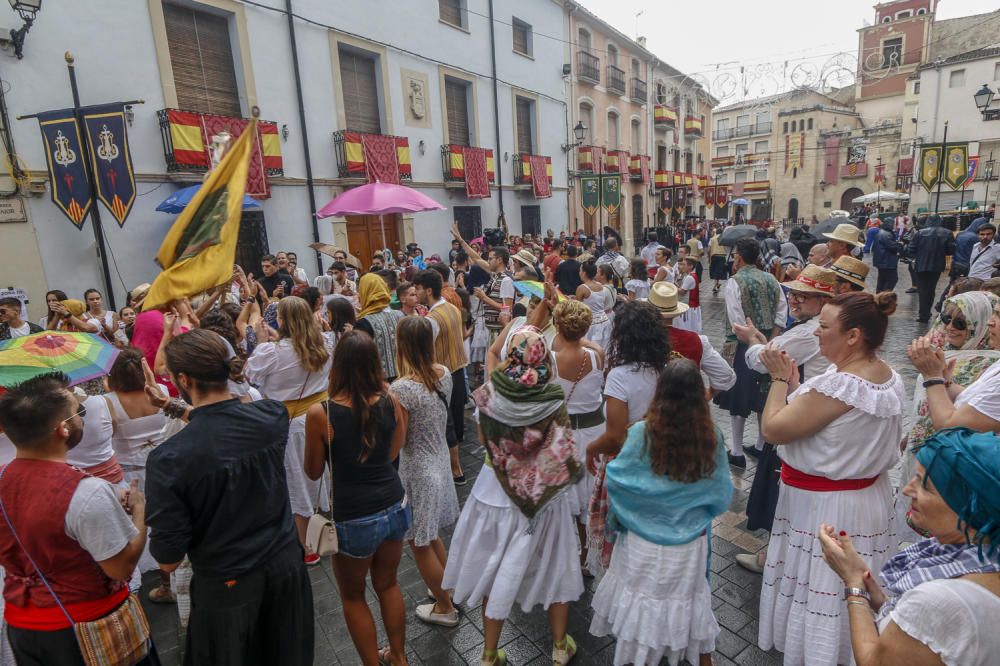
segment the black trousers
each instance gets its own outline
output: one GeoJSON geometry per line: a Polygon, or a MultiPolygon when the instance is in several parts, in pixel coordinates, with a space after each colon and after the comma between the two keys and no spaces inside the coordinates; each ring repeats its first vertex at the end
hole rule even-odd
{"type": "Polygon", "coordinates": [[[940,277],[940,272],[918,272],[916,274],[916,284],[918,291],[919,310],[918,319],[924,322],[929,321],[931,314],[931,310],[934,303],[934,297],[937,283],[940,277]]]}
{"type": "Polygon", "coordinates": [[[883,268],[879,268],[877,274],[877,280],[876,293],[884,291],[893,291],[898,281],[898,269],[896,268],[889,269],[883,268]]]}
{"type": "Polygon", "coordinates": [[[196,570],[191,583],[191,613],[184,662],[185,666],[269,666],[275,664],[286,666],[312,666],[314,655],[314,618],[311,582],[304,563],[302,546],[295,540],[257,570],[235,579],[200,576],[196,570]]]}
{"type": "MultiPolygon", "coordinates": [[[[8,625],[7,632],[9,642],[18,666],[86,666],[83,657],[72,628],[54,631],[42,631],[21,629],[8,625]]],[[[159,666],[160,662],[154,646],[151,646],[150,654],[136,666],[159,666]]]]}
{"type": "Polygon", "coordinates": [[[454,423],[455,433],[457,437],[457,441],[453,446],[457,446],[463,441],[465,424],[464,422],[465,408],[467,397],[467,388],[465,374],[465,368],[452,372],[452,389],[449,406],[454,423]]]}

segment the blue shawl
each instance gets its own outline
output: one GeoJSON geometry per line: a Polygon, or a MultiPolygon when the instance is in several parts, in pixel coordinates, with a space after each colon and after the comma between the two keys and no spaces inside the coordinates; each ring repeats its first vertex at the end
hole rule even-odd
{"type": "Polygon", "coordinates": [[[618,456],[607,465],[606,472],[609,503],[609,520],[613,519],[618,527],[634,533],[646,540],[659,545],[680,545],[689,543],[708,530],[714,518],[727,510],[733,495],[733,489],[723,436],[717,429],[718,442],[715,473],[711,476],[693,483],[683,483],[672,480],[664,474],[654,474],[645,445],[645,421],[640,421],[629,427],[627,440],[618,456]]]}

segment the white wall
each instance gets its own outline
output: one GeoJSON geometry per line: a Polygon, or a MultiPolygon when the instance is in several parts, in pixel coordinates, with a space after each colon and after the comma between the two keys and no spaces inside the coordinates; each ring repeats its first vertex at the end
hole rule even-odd
{"type": "MultiPolygon", "coordinates": [[[[469,0],[468,33],[440,23],[435,1],[403,2],[332,3],[325,0],[294,0],[294,12],[352,35],[385,44],[392,134],[409,137],[415,186],[450,209],[456,205],[481,205],[484,228],[494,225],[499,213],[499,192],[494,189],[490,200],[466,200],[463,191],[443,188],[440,149],[444,136],[438,74],[441,63],[476,75],[478,145],[496,150],[495,166],[504,183],[503,202],[511,233],[521,232],[520,205],[541,205],[543,230],[567,228],[567,160],[560,147],[567,139],[562,73],[563,43],[538,35],[562,35],[562,7],[549,0],[527,3],[514,0],[495,0],[500,137],[499,151],[495,139],[487,0],[469,0]],[[529,191],[511,191],[515,131],[512,86],[537,96],[536,152],[553,158],[553,198],[536,200],[529,191]],[[403,67],[427,74],[431,128],[405,126],[400,71],[403,67]],[[511,15],[533,25],[533,58],[512,52],[511,15]]],[[[133,164],[139,177],[137,201],[122,230],[105,209],[101,209],[112,261],[112,278],[119,306],[127,289],[156,276],[153,258],[174,216],[153,211],[158,203],[180,186],[167,176],[156,111],[166,107],[147,3],[140,0],[98,0],[43,7],[26,41],[23,61],[0,54],[14,141],[19,156],[31,171],[45,171],[45,161],[36,120],[15,121],[14,116],[72,106],[63,54],[67,49],[75,54],[82,104],[143,99],[129,133],[133,164]]],[[[305,166],[286,16],[263,8],[244,5],[258,106],[264,119],[288,126],[290,137],[281,144],[286,182],[272,186],[272,198],[262,202],[271,249],[298,250],[301,266],[313,275],[317,267],[305,245],[312,241],[311,212],[304,184],[305,166]]],[[[340,128],[328,29],[296,20],[296,28],[304,98],[317,205],[321,206],[340,191],[332,133],[340,128]]],[[[48,288],[60,288],[79,298],[85,288],[103,284],[90,221],[79,231],[54,207],[47,194],[26,199],[48,288]]],[[[450,210],[413,216],[416,239],[429,255],[449,248],[450,210]]],[[[30,234],[7,232],[0,226],[0,253],[16,252],[30,234]]],[[[334,241],[334,226],[319,222],[321,241],[334,241]]],[[[14,26],[20,21],[6,8],[0,10],[0,24],[14,26]]],[[[0,283],[16,282],[15,278],[0,260],[0,283]]],[[[271,6],[284,9],[281,0],[266,0],[271,6]]]]}

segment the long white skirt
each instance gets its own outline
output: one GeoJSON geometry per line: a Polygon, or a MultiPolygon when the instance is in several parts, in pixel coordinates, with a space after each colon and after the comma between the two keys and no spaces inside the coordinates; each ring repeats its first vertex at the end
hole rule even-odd
{"type": "Polygon", "coordinates": [[[595,636],[613,635],[617,638],[614,664],[657,665],[665,655],[671,666],[675,666],[683,659],[697,664],[699,654],[713,653],[720,628],[712,610],[711,588],[705,572],[709,546],[707,536],[703,535],[685,545],[665,546],[654,544],[633,533],[624,533],[617,539],[608,571],[601,581],[592,601],[594,613],[590,631],[595,636]]]}
{"type": "Polygon", "coordinates": [[[488,596],[484,614],[491,619],[504,620],[516,601],[526,613],[539,604],[547,609],[552,603],[567,603],[577,600],[584,590],[579,560],[578,539],[569,492],[564,492],[546,505],[533,521],[533,529],[529,533],[530,521],[508,500],[491,468],[484,465],[461,514],[451,542],[442,588],[453,590],[455,602],[475,606],[488,596]]]}
{"type": "Polygon", "coordinates": [[[856,550],[876,573],[898,549],[892,491],[888,475],[884,473],[875,484],[862,490],[813,492],[781,485],[768,551],[760,597],[759,632],[759,647],[764,650],[775,648],[783,652],[785,665],[831,666],[853,663],[847,607],[843,595],[844,583],[823,560],[818,534],[820,524],[825,523],[850,534],[856,550]]]}
{"type": "Polygon", "coordinates": [[[602,349],[606,351],[610,342],[611,331],[613,324],[613,320],[610,316],[607,320],[600,323],[596,323],[591,325],[586,336],[586,338],[602,349]]]}
{"type": "MultiPolygon", "coordinates": [[[[139,467],[127,465],[122,465],[124,479],[124,483],[130,485],[133,480],[137,481],[139,490],[145,493],[145,487],[146,471],[145,467],[139,467]]],[[[149,552],[150,547],[150,543],[148,537],[142,554],[137,565],[137,570],[140,575],[159,568],[158,564],[149,552]]]]}
{"type": "MultiPolygon", "coordinates": [[[[584,466],[582,478],[568,491],[572,505],[572,515],[577,516],[582,525],[587,523],[589,514],[589,506],[595,482],[595,478],[584,466]]],[[[590,427],[574,430],[574,435],[578,449],[579,461],[585,461],[587,446],[605,432],[605,423],[590,427]]]]}
{"type": "Polygon", "coordinates": [[[328,469],[324,471],[324,476],[314,482],[306,476],[304,469],[305,427],[306,416],[303,414],[290,421],[288,441],[285,452],[284,463],[292,513],[297,516],[308,517],[312,516],[316,507],[329,511],[328,469]]]}

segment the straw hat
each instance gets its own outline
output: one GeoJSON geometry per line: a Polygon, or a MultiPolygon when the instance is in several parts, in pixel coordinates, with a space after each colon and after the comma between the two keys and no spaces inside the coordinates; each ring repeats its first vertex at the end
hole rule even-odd
{"type": "Polygon", "coordinates": [[[512,256],[512,259],[518,261],[526,266],[533,268],[536,266],[536,257],[528,250],[522,249],[512,256]]]}
{"type": "Polygon", "coordinates": [[[868,265],[862,261],[849,256],[841,256],[830,266],[830,270],[835,273],[837,277],[864,288],[869,269],[868,265]]]}
{"type": "Polygon", "coordinates": [[[684,303],[678,302],[678,289],[674,284],[664,281],[653,283],[649,293],[648,302],[656,307],[664,318],[672,318],[681,315],[689,309],[688,305],[684,303]]]}
{"type": "Polygon", "coordinates": [[[861,236],[861,232],[854,224],[848,223],[838,225],[832,233],[823,233],[824,237],[844,242],[861,248],[865,244],[860,240],[861,236]]]}
{"type": "Polygon", "coordinates": [[[810,264],[805,267],[794,280],[783,285],[790,290],[801,293],[820,294],[833,297],[836,284],[836,274],[831,270],[810,264]]]}

